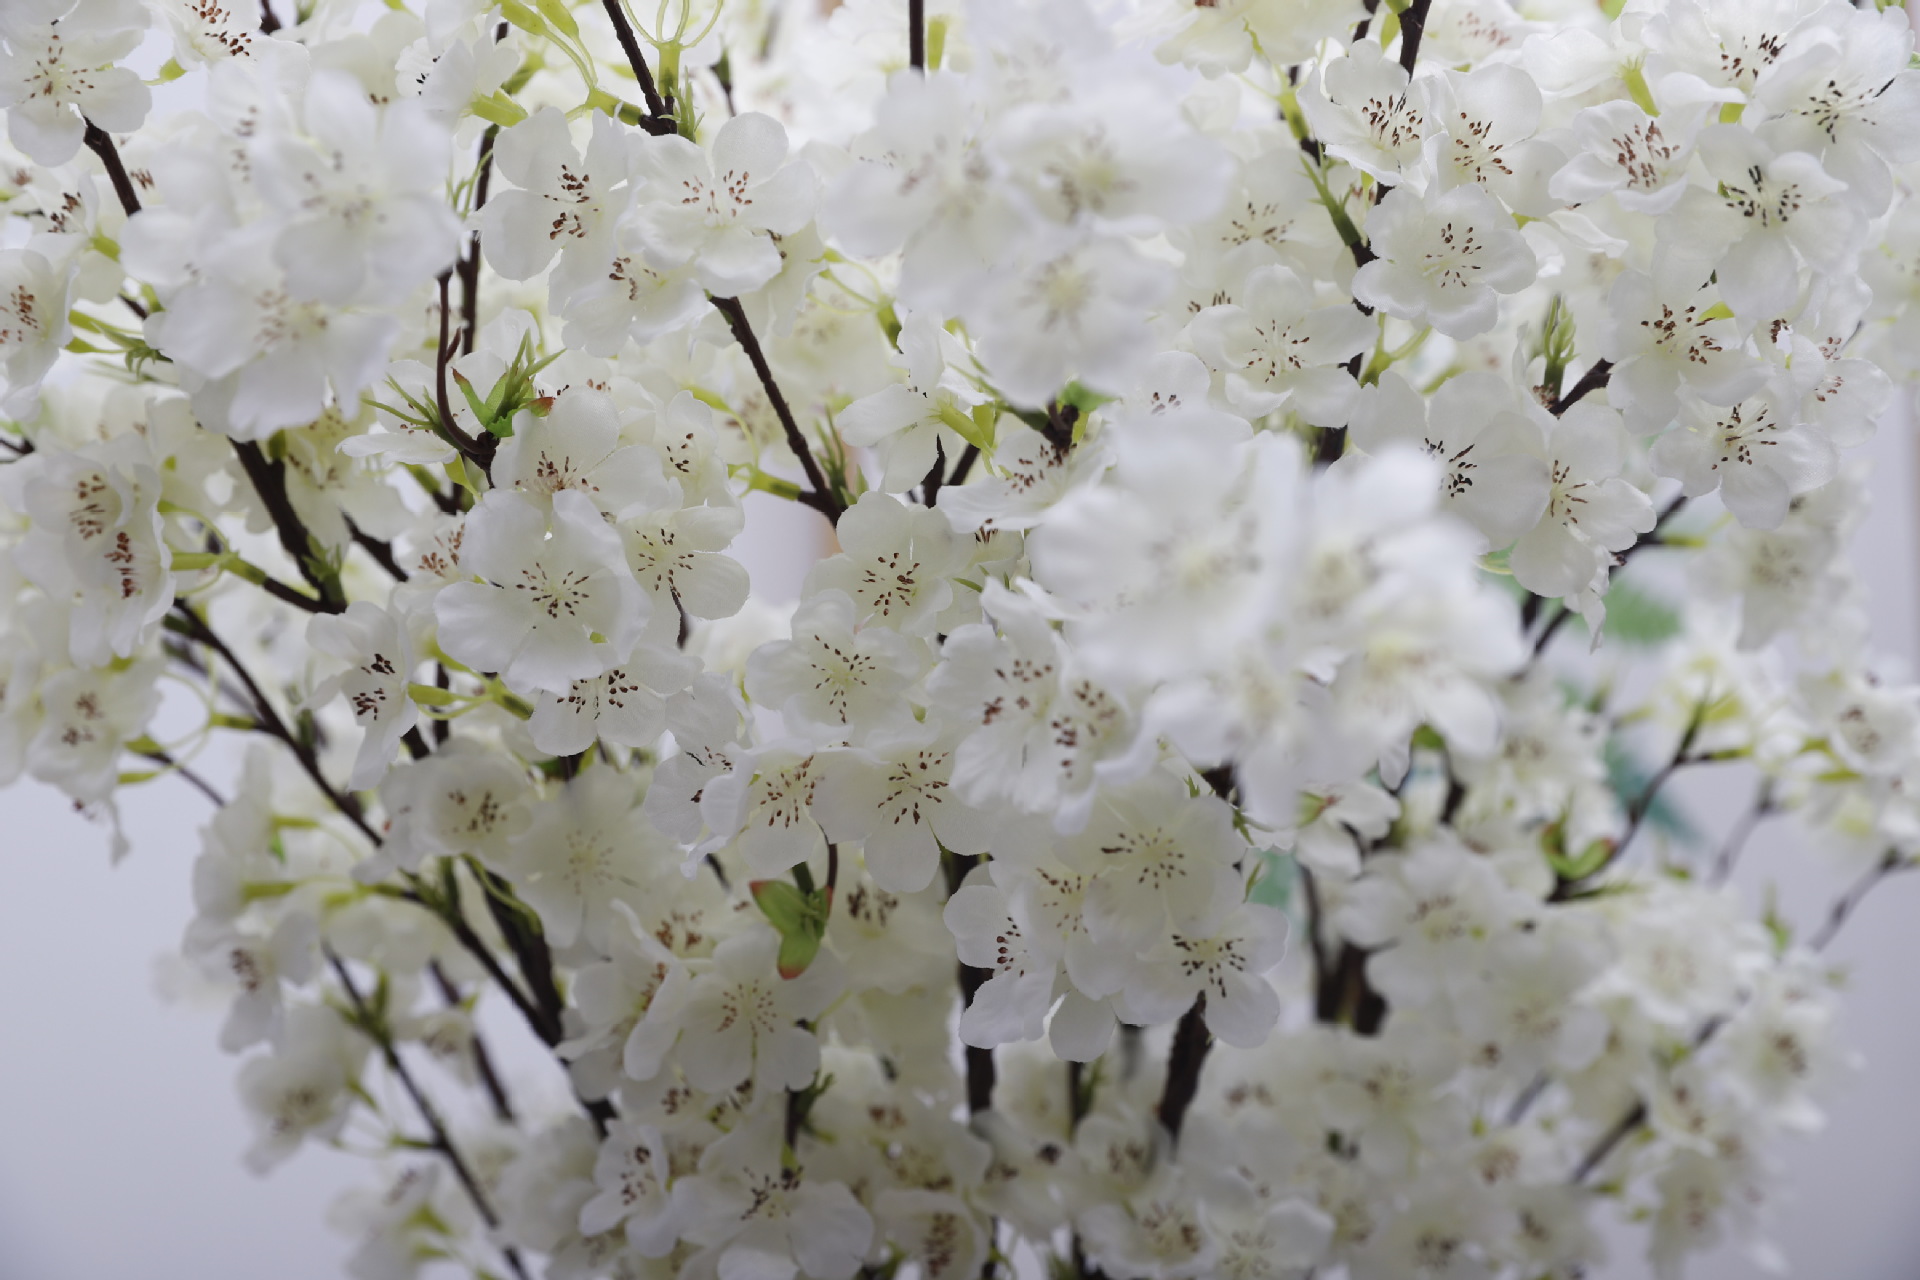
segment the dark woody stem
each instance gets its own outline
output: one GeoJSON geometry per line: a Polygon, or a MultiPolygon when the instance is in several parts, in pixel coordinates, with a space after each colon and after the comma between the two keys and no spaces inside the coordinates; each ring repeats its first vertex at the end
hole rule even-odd
{"type": "Polygon", "coordinates": [[[1410,76],[1413,72],[1424,33],[1425,24],[1432,0],[1414,0],[1400,15],[1402,39],[1400,63],[1410,76]]]}
{"type": "Polygon", "coordinates": [[[1186,1114],[1197,1094],[1201,1071],[1213,1043],[1205,1023],[1205,994],[1201,992],[1177,1024],[1162,1095],[1157,1111],[1160,1122],[1177,1143],[1186,1114]]]}
{"type": "MultiPolygon", "coordinates": [[[[994,1089],[997,1082],[997,1070],[993,1050],[967,1046],[965,1056],[967,1097],[969,1115],[977,1115],[991,1108],[994,1089]]],[[[958,980],[963,1008],[971,1006],[977,992],[991,976],[990,971],[962,963],[958,964],[958,980]]],[[[978,855],[948,855],[946,871],[949,895],[958,891],[968,875],[980,862],[978,855]]]]}
{"type": "Polygon", "coordinates": [[[260,730],[286,745],[315,785],[335,808],[344,816],[376,847],[383,842],[367,822],[357,802],[337,789],[325,776],[312,749],[293,733],[255,678],[234,652],[186,602],[176,602],[171,626],[190,639],[207,647],[220,657],[243,686],[260,730]]]}
{"type": "Polygon", "coordinates": [[[615,35],[639,84],[650,117],[641,124],[650,134],[663,135],[677,132],[670,106],[660,93],[643,57],[633,30],[622,7],[622,0],[603,0],[604,7],[611,21],[615,35]]]}
{"type": "Polygon", "coordinates": [[[435,388],[436,408],[445,433],[461,455],[475,462],[484,471],[489,471],[493,453],[493,437],[489,434],[484,442],[469,435],[456,423],[447,384],[452,356],[451,309],[449,290],[451,270],[438,276],[439,332],[435,363],[435,388]]]}
{"type": "Polygon", "coordinates": [[[103,163],[123,210],[129,218],[140,212],[142,207],[128,173],[110,136],[91,121],[87,119],[83,137],[85,144],[103,163]]]}
{"type": "Polygon", "coordinates": [[[747,356],[781,424],[789,447],[799,460],[811,490],[801,495],[800,501],[820,511],[835,523],[846,508],[831,490],[775,379],[761,346],[752,330],[739,299],[714,297],[709,300],[726,320],[735,339],[747,356]]]}
{"type": "MultiPolygon", "coordinates": [[[[458,345],[462,354],[471,354],[475,348],[479,299],[480,233],[476,229],[470,236],[467,254],[459,261],[456,269],[461,285],[461,328],[458,345]]],[[[483,135],[479,152],[479,163],[471,212],[477,214],[485,205],[489,192],[493,155],[498,126],[490,126],[483,135]]]]}
{"type": "Polygon", "coordinates": [[[312,564],[316,549],[311,536],[288,497],[284,464],[268,458],[256,441],[232,440],[232,447],[249,481],[262,501],[275,528],[280,544],[318,596],[317,600],[309,601],[295,593],[267,589],[279,598],[313,612],[336,613],[345,611],[346,605],[339,583],[316,572],[312,564]]]}
{"type": "MultiPolygon", "coordinates": [[[[415,890],[405,890],[399,896],[433,911],[522,1013],[542,1043],[551,1048],[562,1039],[560,1010],[563,1002],[553,982],[551,960],[543,937],[526,938],[516,924],[501,924],[534,997],[530,998],[508,975],[493,954],[461,916],[456,904],[448,911],[437,910],[415,890]]],[[[372,846],[379,847],[384,839],[367,821],[355,799],[341,792],[324,776],[312,748],[295,735],[267,697],[262,687],[234,652],[188,604],[178,602],[168,626],[217,654],[240,682],[260,730],[286,744],[302,768],[335,809],[348,819],[372,846]]],[[[605,1102],[581,1102],[602,1133],[612,1112],[605,1102]]],[[[498,907],[493,894],[488,893],[489,904],[498,907]]]]}
{"type": "MultiPolygon", "coordinates": [[[[436,1107],[421,1088],[398,1053],[390,1033],[380,1020],[380,1015],[369,1007],[342,959],[329,947],[325,947],[326,958],[343,988],[356,1016],[356,1026],[375,1043],[391,1073],[399,1080],[431,1134],[430,1145],[447,1163],[490,1232],[498,1231],[500,1224],[499,1216],[451,1137],[436,1107]]],[[[502,1245],[502,1254],[516,1277],[526,1280],[528,1275],[516,1248],[502,1245]]]]}
{"type": "MultiPolygon", "coordinates": [[[[1660,511],[1654,528],[1650,533],[1620,554],[1620,559],[1613,572],[1617,572],[1634,555],[1647,547],[1662,545],[1661,535],[1671,521],[1685,506],[1689,499],[1683,494],[1675,497],[1660,511]]],[[[1563,606],[1560,612],[1553,616],[1542,629],[1533,646],[1533,656],[1537,660],[1557,631],[1573,612],[1563,606]]]]}
{"type": "Polygon", "coordinates": [[[1574,386],[1552,403],[1550,410],[1555,417],[1563,415],[1568,409],[1592,392],[1605,386],[1609,379],[1613,366],[1611,362],[1603,359],[1594,363],[1574,386]]]}
{"type": "MultiPolygon", "coordinates": [[[[1911,868],[1915,865],[1890,849],[1870,870],[1862,875],[1831,905],[1824,923],[1808,941],[1807,949],[1816,954],[1823,952],[1837,937],[1851,916],[1872,889],[1894,873],[1911,868]]],[[[1576,1186],[1583,1184],[1619,1145],[1647,1124],[1650,1112],[1644,1100],[1637,1103],[1603,1134],[1577,1166],[1569,1181],[1576,1186]]],[[[1705,1021],[1693,1038],[1692,1047],[1696,1051],[1713,1038],[1727,1023],[1729,1015],[1717,1015],[1705,1021]]]]}
{"type": "MultiPolygon", "coordinates": [[[[493,1108],[496,1118],[506,1123],[513,1123],[516,1117],[507,1094],[484,1042],[475,1030],[471,1046],[471,1052],[477,1074],[493,1108]]],[[[437,961],[429,964],[430,973],[443,998],[450,1007],[460,1007],[463,1003],[462,994],[437,961]]]]}

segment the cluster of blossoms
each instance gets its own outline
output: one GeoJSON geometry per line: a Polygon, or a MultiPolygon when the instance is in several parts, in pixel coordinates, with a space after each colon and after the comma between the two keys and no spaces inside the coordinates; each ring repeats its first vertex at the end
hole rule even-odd
{"type": "Polygon", "coordinates": [[[1077,1280],[1574,1280],[1598,1264],[1603,1214],[1644,1221],[1656,1273],[1752,1223],[1776,1173],[1772,1137],[1810,1124],[1838,1050],[1825,946],[1871,886],[1920,857],[1920,690],[1878,672],[1844,548],[1864,498],[1855,447],[1920,362],[1920,77],[1905,8],[1813,0],[661,0],[269,0],[9,0],[0,7],[0,447],[0,781],[28,773],[112,825],[118,789],[183,778],[212,798],[184,955],[221,992],[260,1171],[314,1142],[373,1152],[382,1181],[336,1206],[361,1280],[406,1280],[427,1267],[556,1280],[761,1280],[1062,1275],[1077,1280]],[[1752,828],[1783,813],[1833,865],[1836,899],[1801,933],[1727,884],[1752,828]],[[1757,798],[1694,854],[1660,788],[1709,763],[1749,772],[1757,798]],[[788,501],[831,549],[798,582],[757,584],[728,549],[788,501]],[[194,770],[216,736],[251,743],[233,783],[194,770]]]}

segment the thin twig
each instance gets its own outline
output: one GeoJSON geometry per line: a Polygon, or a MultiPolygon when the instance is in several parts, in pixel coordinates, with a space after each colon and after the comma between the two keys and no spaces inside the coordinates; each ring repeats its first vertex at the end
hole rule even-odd
{"type": "Polygon", "coordinates": [[[1826,921],[1807,943],[1809,949],[1817,953],[1825,950],[1834,940],[1850,917],[1871,890],[1896,871],[1909,868],[1913,865],[1890,849],[1871,870],[1862,876],[1831,906],[1826,921]]]}
{"type": "MultiPolygon", "coordinates": [[[[449,1165],[489,1231],[498,1231],[500,1219],[465,1159],[455,1145],[437,1109],[416,1081],[398,1053],[390,1034],[369,1007],[339,955],[330,946],[324,948],[327,960],[341,983],[358,1019],[358,1026],[376,1045],[388,1067],[406,1091],[430,1132],[432,1147],[449,1165]]],[[[502,1253],[515,1275],[526,1280],[527,1274],[516,1248],[502,1245],[502,1253]]]]}
{"type": "Polygon", "coordinates": [[[1710,700],[1703,696],[1695,705],[1674,753],[1648,781],[1628,808],[1625,830],[1599,866],[1577,880],[1557,878],[1548,901],[1563,902],[1577,895],[1622,858],[1650,812],[1663,786],[1684,765],[1699,763],[1699,759],[1689,754],[1702,726],[1710,700]]]}
{"type": "MultiPolygon", "coordinates": [[[[479,297],[480,247],[480,233],[477,227],[469,236],[468,252],[458,265],[458,272],[461,283],[461,326],[459,343],[462,354],[471,354],[475,348],[479,297]]],[[[471,212],[476,214],[485,206],[489,192],[494,148],[498,132],[498,125],[490,125],[482,136],[471,212]]]]}
{"type": "Polygon", "coordinates": [[[87,119],[83,136],[84,144],[101,159],[123,210],[129,218],[140,212],[142,207],[133,184],[111,137],[91,121],[87,119]]]}
{"type": "Polygon", "coordinates": [[[1350,44],[1356,44],[1367,36],[1373,16],[1377,11],[1379,0],[1365,0],[1364,8],[1367,16],[1360,20],[1353,33],[1350,44]]]}
{"type": "Polygon", "coordinates": [[[356,523],[348,518],[347,525],[353,541],[369,554],[379,566],[398,582],[408,581],[408,575],[398,563],[390,542],[371,536],[358,527],[356,523]]]}
{"type": "MultiPolygon", "coordinates": [[[[1643,549],[1664,544],[1661,535],[1673,518],[1689,502],[1685,493],[1675,496],[1659,513],[1655,525],[1646,538],[1641,539],[1621,553],[1619,562],[1609,574],[1616,573],[1632,557],[1643,549]]],[[[1547,645],[1573,611],[1563,606],[1544,626],[1533,644],[1533,656],[1536,660],[1544,651],[1547,645]]]]}
{"type": "Polygon", "coordinates": [[[921,486],[922,501],[926,507],[931,508],[936,505],[939,491],[944,484],[947,465],[943,444],[936,435],[936,457],[921,486]]]}
{"type": "MultiPolygon", "coordinates": [[[[512,1124],[516,1117],[508,1096],[495,1068],[484,1040],[476,1025],[471,1032],[471,1052],[477,1074],[491,1102],[496,1118],[512,1124]]],[[[429,964],[429,972],[446,1003],[453,1008],[461,1008],[464,1002],[461,992],[436,959],[429,964]]]]}
{"type": "MultiPolygon", "coordinates": [[[[1824,924],[1806,944],[1810,953],[1819,954],[1832,944],[1852,915],[1872,889],[1895,872],[1912,868],[1917,864],[1889,850],[1872,869],[1860,877],[1831,906],[1824,924]]],[[[1580,1162],[1569,1180],[1574,1185],[1582,1185],[1618,1146],[1647,1122],[1650,1113],[1643,1099],[1638,1102],[1597,1140],[1580,1162]]],[[[1693,1047],[1696,1051],[1713,1038],[1728,1022],[1728,1015],[1717,1015],[1705,1021],[1693,1038],[1693,1047]]]]}
{"type": "MultiPolygon", "coordinates": [[[[287,489],[284,464],[268,459],[258,442],[237,440],[230,442],[244,472],[261,500],[275,528],[280,544],[318,597],[318,612],[337,613],[345,611],[346,602],[337,581],[328,579],[315,571],[313,561],[318,547],[291,502],[287,489]]],[[[307,608],[301,598],[288,600],[307,608]]]]}
{"type": "Polygon", "coordinates": [[[1402,45],[1400,56],[1400,63],[1409,76],[1413,73],[1424,31],[1425,22],[1433,0],[1414,0],[1400,15],[1402,45]]]}
{"type": "MultiPolygon", "coordinates": [[[[992,1107],[992,1097],[997,1080],[997,1067],[992,1050],[967,1046],[965,1054],[967,1096],[969,1115],[978,1115],[992,1107]]],[[[971,1006],[979,989],[991,975],[990,971],[959,962],[958,979],[963,1009],[971,1006]]],[[[947,860],[947,876],[949,895],[958,891],[967,876],[980,863],[977,855],[950,855],[947,860]]]]}
{"type": "Polygon", "coordinates": [[[135,751],[135,754],[160,764],[168,771],[176,774],[198,790],[216,807],[224,807],[227,802],[224,796],[204,778],[187,766],[176,761],[171,754],[163,750],[135,751]]]}
{"type": "Polygon", "coordinates": [[[1770,779],[1763,779],[1759,785],[1754,802],[1733,827],[1715,858],[1707,882],[1716,887],[1725,883],[1730,877],[1739,858],[1752,834],[1761,821],[1776,811],[1770,779]]]}
{"type": "Polygon", "coordinates": [[[1312,978],[1314,991],[1318,991],[1328,972],[1328,959],[1322,928],[1323,908],[1313,873],[1304,865],[1298,865],[1298,872],[1303,890],[1306,918],[1305,922],[1313,971],[1312,978]]]}
{"type": "Polygon", "coordinates": [[[1212,1038],[1205,1024],[1205,992],[1199,994],[1178,1023],[1169,1057],[1166,1079],[1157,1111],[1158,1119],[1177,1143],[1186,1113],[1197,1094],[1202,1067],[1211,1047],[1212,1038]]]}
{"type": "Polygon", "coordinates": [[[801,494],[801,501],[821,511],[835,523],[846,508],[832,492],[783,394],[778,386],[759,342],[738,299],[713,297],[710,301],[726,320],[735,339],[747,356],[782,426],[788,445],[798,458],[812,492],[801,494]]]}
{"type": "Polygon", "coordinates": [[[435,366],[435,387],[436,409],[446,436],[460,453],[490,473],[492,449],[464,431],[455,420],[447,385],[450,361],[452,357],[451,310],[449,291],[451,271],[441,273],[437,279],[438,293],[439,327],[435,366]]]}
{"type": "Polygon", "coordinates": [[[1550,411],[1555,417],[1562,416],[1570,408],[1590,393],[1607,385],[1613,366],[1610,361],[1603,359],[1594,363],[1573,386],[1551,404],[1550,411]]]}
{"type": "Polygon", "coordinates": [[[977,445],[969,443],[945,483],[945,487],[955,487],[964,483],[981,455],[977,445]]]}
{"type": "Polygon", "coordinates": [[[639,85],[650,116],[641,124],[649,133],[657,135],[671,134],[677,131],[670,107],[656,86],[622,6],[622,0],[603,0],[617,39],[639,85]]]}
{"type": "Polygon", "coordinates": [[[383,841],[366,821],[357,804],[333,786],[321,771],[313,750],[294,735],[251,673],[233,651],[189,605],[182,601],[175,604],[174,613],[180,620],[185,634],[208,647],[220,656],[246,689],[261,730],[286,744],[309,777],[335,808],[351,821],[375,847],[383,841]]]}

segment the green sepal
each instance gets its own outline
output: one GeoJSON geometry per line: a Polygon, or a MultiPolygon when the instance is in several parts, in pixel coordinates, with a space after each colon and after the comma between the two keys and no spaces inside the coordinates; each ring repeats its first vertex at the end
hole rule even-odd
{"type": "Polygon", "coordinates": [[[979,406],[969,413],[950,403],[945,403],[939,410],[940,421],[967,443],[985,452],[992,452],[994,440],[994,424],[998,416],[991,404],[979,406]]]}
{"type": "Polygon", "coordinates": [[[524,121],[529,116],[524,107],[503,93],[497,92],[492,95],[477,97],[470,102],[469,109],[476,116],[500,127],[511,127],[524,121]]]}
{"type": "Polygon", "coordinates": [[[930,17],[926,23],[926,64],[929,71],[939,70],[942,63],[945,44],[949,29],[949,19],[942,17],[930,17]]]}
{"type": "Polygon", "coordinates": [[[541,17],[518,0],[498,0],[502,17],[511,24],[531,34],[545,38],[550,36],[550,32],[541,17]]]}
{"type": "Polygon", "coordinates": [[[537,7],[541,15],[555,28],[572,39],[579,39],[579,28],[572,14],[561,0],[536,0],[537,7]]]}

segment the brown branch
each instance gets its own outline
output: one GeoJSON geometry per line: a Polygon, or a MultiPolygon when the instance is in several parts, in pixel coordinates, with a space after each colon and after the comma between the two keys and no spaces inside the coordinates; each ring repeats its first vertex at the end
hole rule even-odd
{"type": "Polygon", "coordinates": [[[1202,992],[1182,1017],[1177,1025],[1168,1063],[1167,1074],[1157,1112],[1158,1119],[1177,1143],[1186,1113],[1197,1094],[1201,1071],[1211,1047],[1211,1037],[1205,1025],[1205,996],[1202,992]]]}
{"type": "MultiPolygon", "coordinates": [[[[1815,954],[1823,952],[1837,937],[1848,920],[1872,889],[1895,872],[1912,868],[1917,865],[1889,849],[1873,868],[1856,880],[1831,906],[1824,924],[1807,943],[1808,949],[1815,954]]],[[[1581,1185],[1617,1147],[1646,1123],[1650,1114],[1643,1099],[1638,1102],[1607,1130],[1581,1160],[1570,1179],[1572,1185],[1581,1185]]],[[[1692,1047],[1697,1051],[1715,1036],[1729,1021],[1728,1015],[1716,1015],[1705,1022],[1693,1038],[1692,1047]]]]}
{"type": "Polygon", "coordinates": [[[977,445],[969,443],[944,484],[948,487],[962,485],[968,477],[972,468],[977,462],[980,456],[980,451],[977,445]]]}
{"type": "Polygon", "coordinates": [[[1872,889],[1895,872],[1914,866],[1890,849],[1871,870],[1862,876],[1831,906],[1826,921],[1808,942],[1809,949],[1817,953],[1823,951],[1832,943],[1853,913],[1872,889]]]}
{"type": "Polygon", "coordinates": [[[648,111],[648,117],[642,121],[642,127],[652,135],[663,136],[677,132],[677,125],[673,119],[670,99],[663,99],[647,66],[632,29],[622,8],[622,0],[603,0],[604,7],[612,23],[616,37],[641,89],[648,111]]]}
{"type": "Polygon", "coordinates": [[[1594,363],[1573,386],[1551,404],[1550,411],[1557,418],[1590,393],[1607,385],[1613,368],[1611,361],[1602,359],[1594,363]]]}
{"type": "Polygon", "coordinates": [[[1758,788],[1754,802],[1732,828],[1715,859],[1710,872],[1708,883],[1715,886],[1723,884],[1730,878],[1735,865],[1747,842],[1760,822],[1777,811],[1773,798],[1771,779],[1763,779],[1758,788]]]}
{"type": "Polygon", "coordinates": [[[497,441],[490,432],[483,432],[485,441],[469,435],[456,423],[447,386],[449,366],[452,357],[451,310],[449,291],[451,271],[441,273],[437,279],[438,293],[439,327],[435,366],[435,387],[436,409],[446,436],[461,454],[489,473],[497,441]]]}
{"type": "MultiPolygon", "coordinates": [[[[258,442],[234,439],[230,442],[244,472],[261,500],[275,528],[280,544],[318,597],[316,612],[337,613],[345,611],[346,603],[337,580],[329,580],[315,571],[312,563],[318,548],[288,496],[284,464],[268,459],[258,442]]],[[[309,607],[296,592],[289,602],[309,607]]]]}
{"type": "Polygon", "coordinates": [[[216,807],[224,807],[228,801],[213,785],[186,765],[179,763],[168,751],[157,750],[137,751],[133,753],[160,764],[167,770],[178,775],[199,791],[216,807]]]}
{"type": "Polygon", "coordinates": [[[1377,11],[1379,0],[1365,0],[1364,9],[1367,16],[1360,20],[1355,29],[1349,44],[1356,44],[1367,36],[1373,16],[1377,11]]]}
{"type": "Polygon", "coordinates": [[[1402,42],[1400,63],[1409,76],[1413,73],[1424,32],[1425,22],[1433,0],[1414,0],[1400,15],[1402,42]]]}
{"type": "Polygon", "coordinates": [[[391,543],[367,534],[348,518],[347,525],[352,539],[385,571],[398,582],[408,581],[408,575],[397,561],[391,543]]]}
{"type": "Polygon", "coordinates": [[[114,190],[125,213],[130,217],[140,212],[142,207],[128,173],[110,136],[91,121],[87,119],[83,136],[84,144],[99,157],[105,167],[114,190]]]}
{"type": "MultiPolygon", "coordinates": [[[[1689,501],[1685,494],[1675,496],[1660,512],[1655,525],[1646,538],[1641,539],[1621,553],[1619,562],[1610,573],[1616,573],[1632,557],[1646,547],[1662,545],[1661,535],[1669,523],[1689,501]]],[[[1544,626],[1533,645],[1533,655],[1536,660],[1544,651],[1547,645],[1572,612],[1563,606],[1544,626]]]]}
{"type": "Polygon", "coordinates": [[[1318,993],[1329,969],[1327,950],[1322,931],[1323,907],[1313,873],[1304,865],[1298,865],[1298,874],[1302,884],[1305,907],[1305,924],[1313,970],[1313,989],[1318,993]]]}
{"type": "MultiPolygon", "coordinates": [[[[498,1075],[487,1047],[476,1026],[472,1031],[471,1052],[477,1074],[493,1108],[496,1119],[512,1124],[516,1118],[510,1100],[498,1075]]],[[[437,961],[429,963],[429,972],[446,1003],[453,1008],[460,1008],[463,1004],[462,994],[437,961]]]]}
{"type": "MultiPolygon", "coordinates": [[[[965,1053],[967,1095],[969,1115],[976,1115],[990,1109],[997,1078],[997,1068],[992,1050],[967,1045],[965,1053]]],[[[990,971],[962,963],[958,964],[958,981],[963,1009],[971,1006],[976,994],[991,975],[990,971]]],[[[977,855],[949,855],[946,866],[949,895],[957,891],[980,860],[977,855]]]]}
{"type": "MultiPolygon", "coordinates": [[[[477,229],[470,233],[468,251],[459,263],[457,269],[461,285],[461,326],[459,343],[462,354],[471,354],[475,348],[479,292],[480,252],[480,233],[477,229]]],[[[498,125],[490,125],[482,136],[471,213],[477,213],[485,206],[489,193],[494,147],[498,132],[498,125]]]]}
{"type": "Polygon", "coordinates": [[[712,297],[710,301],[726,320],[735,339],[747,356],[782,426],[788,445],[798,458],[812,492],[801,494],[801,501],[820,511],[835,523],[846,508],[832,492],[783,394],[777,384],[764,353],[738,298],[712,297]]]}
{"type": "MultiPolygon", "coordinates": [[[[378,1015],[370,1009],[341,958],[328,946],[324,946],[326,958],[344,989],[356,1016],[355,1024],[377,1047],[392,1074],[399,1080],[431,1134],[431,1147],[446,1161],[490,1232],[496,1232],[500,1225],[500,1218],[452,1139],[437,1109],[415,1080],[398,1053],[391,1036],[378,1015]]],[[[527,1273],[516,1249],[510,1245],[502,1245],[501,1250],[510,1268],[520,1280],[527,1280],[527,1273]]]]}
{"type": "Polygon", "coordinates": [[[251,673],[232,650],[185,601],[177,601],[174,608],[182,633],[213,650],[225,663],[245,688],[260,729],[284,743],[292,752],[310,779],[336,809],[352,823],[377,848],[383,840],[367,822],[357,803],[342,793],[325,777],[310,746],[294,735],[251,673]]]}

